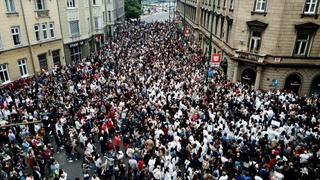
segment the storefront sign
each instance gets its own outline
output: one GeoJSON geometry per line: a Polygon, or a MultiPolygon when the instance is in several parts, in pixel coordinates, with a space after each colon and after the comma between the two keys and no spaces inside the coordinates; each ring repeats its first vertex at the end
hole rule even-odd
{"type": "Polygon", "coordinates": [[[221,61],[221,54],[219,53],[212,53],[211,58],[211,62],[213,66],[219,66],[221,61]]]}
{"type": "Polygon", "coordinates": [[[81,46],[85,44],[85,42],[83,41],[79,41],[81,42],[77,42],[69,44],[69,48],[77,47],[77,46],[81,45],[81,46]]]}

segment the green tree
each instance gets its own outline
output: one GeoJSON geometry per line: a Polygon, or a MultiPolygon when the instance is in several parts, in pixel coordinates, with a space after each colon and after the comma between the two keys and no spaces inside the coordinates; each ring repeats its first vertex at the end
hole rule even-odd
{"type": "Polygon", "coordinates": [[[140,5],[139,0],[125,0],[125,14],[126,18],[131,19],[136,19],[140,17],[141,14],[142,16],[143,10],[141,4],[140,5]]]}

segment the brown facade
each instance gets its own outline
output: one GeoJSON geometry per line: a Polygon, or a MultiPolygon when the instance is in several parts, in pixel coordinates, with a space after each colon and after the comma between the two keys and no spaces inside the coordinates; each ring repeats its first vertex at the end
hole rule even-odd
{"type": "Polygon", "coordinates": [[[185,16],[186,24],[190,25],[195,29],[194,34],[199,41],[204,52],[208,52],[209,39],[211,30],[213,34],[213,52],[221,53],[222,59],[227,64],[223,67],[226,69],[227,78],[232,81],[242,81],[254,85],[256,89],[283,89],[303,95],[320,94],[320,83],[317,84],[317,80],[320,75],[320,34],[319,1],[299,0],[294,1],[288,0],[214,0],[178,0],[177,8],[183,21],[185,16]],[[212,7],[214,1],[215,3],[214,13],[212,7]],[[187,8],[184,11],[185,3],[187,8]]]}

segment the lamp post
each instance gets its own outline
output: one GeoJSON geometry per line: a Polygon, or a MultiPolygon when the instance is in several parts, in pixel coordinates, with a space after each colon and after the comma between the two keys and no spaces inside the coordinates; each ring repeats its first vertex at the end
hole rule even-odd
{"type": "Polygon", "coordinates": [[[206,73],[205,78],[206,76],[205,82],[207,85],[208,81],[208,75],[210,64],[211,57],[212,51],[212,46],[213,32],[212,34],[213,28],[213,24],[215,5],[215,0],[211,0],[213,1],[212,5],[211,18],[210,36],[209,47],[208,56],[206,66],[206,71],[205,71],[206,73]]]}

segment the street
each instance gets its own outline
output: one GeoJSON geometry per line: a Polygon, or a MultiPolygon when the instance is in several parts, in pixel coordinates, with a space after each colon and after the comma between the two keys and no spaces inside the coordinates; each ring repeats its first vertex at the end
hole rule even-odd
{"type": "Polygon", "coordinates": [[[162,21],[169,20],[169,12],[157,12],[159,13],[155,13],[150,15],[145,15],[141,16],[141,20],[144,21],[149,22],[158,21],[162,21]]]}

